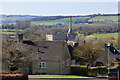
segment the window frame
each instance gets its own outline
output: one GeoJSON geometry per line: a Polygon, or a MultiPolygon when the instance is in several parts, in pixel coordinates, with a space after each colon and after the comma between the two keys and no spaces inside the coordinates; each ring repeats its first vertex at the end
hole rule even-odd
{"type": "Polygon", "coordinates": [[[38,64],[38,68],[43,69],[47,68],[46,67],[46,62],[39,62],[38,64]],[[41,64],[41,68],[40,66],[41,64]]]}

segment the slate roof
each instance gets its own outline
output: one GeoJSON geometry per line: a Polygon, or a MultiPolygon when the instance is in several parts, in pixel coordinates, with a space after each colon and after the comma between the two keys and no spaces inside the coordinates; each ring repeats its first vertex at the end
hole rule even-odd
{"type": "Polygon", "coordinates": [[[24,40],[23,43],[18,42],[16,41],[12,41],[9,46],[9,49],[13,50],[14,49],[20,50],[26,52],[30,59],[34,61],[35,60],[44,60],[49,61],[47,60],[52,61],[59,61],[63,59],[63,58],[67,58],[71,56],[70,55],[67,45],[64,41],[34,41],[24,40]]]}

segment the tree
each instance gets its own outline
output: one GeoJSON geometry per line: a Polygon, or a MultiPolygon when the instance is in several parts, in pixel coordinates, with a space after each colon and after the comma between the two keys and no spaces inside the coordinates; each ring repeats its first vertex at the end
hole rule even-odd
{"type": "Polygon", "coordinates": [[[14,71],[18,69],[18,68],[23,66],[26,65],[27,65],[27,59],[26,55],[22,52],[18,50],[11,50],[13,51],[8,51],[7,56],[6,54],[6,58],[4,55],[4,62],[8,64],[8,68],[12,71],[14,71]]]}
{"type": "Polygon", "coordinates": [[[16,21],[16,28],[19,29],[24,29],[32,27],[31,26],[31,24],[30,20],[26,20],[24,21],[16,21]]]}
{"type": "Polygon", "coordinates": [[[83,63],[91,64],[95,61],[96,61],[98,57],[99,57],[102,52],[103,51],[101,46],[100,46],[95,43],[83,43],[81,44],[73,50],[73,55],[75,58],[80,60],[80,62],[85,62],[83,63]]]}
{"type": "Polygon", "coordinates": [[[2,59],[3,65],[4,63],[8,65],[9,70],[14,71],[21,67],[27,66],[29,63],[29,59],[27,58],[29,58],[27,54],[24,49],[24,48],[20,42],[19,45],[15,42],[6,38],[3,38],[2,43],[2,59]],[[13,46],[11,48],[11,45],[15,45],[13,46]]]}

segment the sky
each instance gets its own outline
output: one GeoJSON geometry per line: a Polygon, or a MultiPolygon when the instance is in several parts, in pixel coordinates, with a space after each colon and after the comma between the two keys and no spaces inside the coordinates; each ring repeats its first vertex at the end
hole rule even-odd
{"type": "Polygon", "coordinates": [[[0,0],[2,2],[118,2],[120,0],[0,0]]]}
{"type": "Polygon", "coordinates": [[[99,2],[100,0],[97,1],[93,0],[69,0],[69,3],[68,0],[29,0],[29,3],[28,0],[3,0],[5,1],[1,1],[0,6],[1,6],[1,10],[0,14],[17,15],[33,15],[44,16],[48,16],[65,15],[85,15],[101,13],[104,14],[109,14],[118,13],[118,1],[116,0],[109,0],[109,3],[108,0],[101,0],[101,2],[99,2]]]}

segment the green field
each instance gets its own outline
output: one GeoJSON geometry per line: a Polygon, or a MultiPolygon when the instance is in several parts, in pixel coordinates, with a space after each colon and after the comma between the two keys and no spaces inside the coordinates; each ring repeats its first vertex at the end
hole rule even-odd
{"type": "MultiPolygon", "coordinates": [[[[1,30],[4,32],[12,31],[13,32],[17,30],[15,29],[0,29],[1,30]]],[[[23,31],[19,29],[19,30],[16,31],[23,31]]]]}
{"type": "Polygon", "coordinates": [[[84,77],[82,76],[70,75],[28,75],[30,76],[43,77],[84,77]]]}
{"type": "Polygon", "coordinates": [[[113,37],[117,39],[118,37],[118,33],[109,33],[105,34],[93,34],[91,35],[99,39],[102,38],[113,37]]]}
{"type": "MultiPolygon", "coordinates": [[[[77,25],[82,24],[79,22],[83,21],[84,22],[84,21],[93,22],[101,21],[108,22],[118,22],[118,16],[100,16],[92,17],[88,16],[90,17],[86,16],[82,16],[84,17],[72,17],[72,25],[77,25]],[[77,22],[77,23],[76,24],[76,22],[77,22]]],[[[31,24],[34,25],[49,25],[47,26],[51,25],[49,26],[54,25],[62,25],[60,24],[65,25],[69,25],[69,18],[60,18],[62,19],[50,20],[45,20],[35,21],[31,21],[31,24]]],[[[11,25],[12,24],[16,24],[14,23],[8,23],[11,25]]],[[[83,23],[86,24],[87,22],[83,23]]],[[[13,20],[15,19],[13,18],[12,18],[13,20]]],[[[0,25],[1,25],[1,24],[0,23],[0,25]]]]}
{"type": "MultiPolygon", "coordinates": [[[[69,25],[69,18],[63,18],[61,19],[53,20],[39,21],[32,21],[31,24],[34,25],[55,25],[60,24],[65,25],[69,25]]],[[[81,21],[89,18],[91,17],[74,17],[72,18],[73,24],[73,25],[77,25],[75,24],[74,23],[76,21],[81,21]]]]}
{"type": "Polygon", "coordinates": [[[3,34],[16,34],[16,31],[23,31],[19,29],[20,30],[12,29],[0,29],[0,30],[2,33],[3,34]]]}
{"type": "MultiPolygon", "coordinates": [[[[97,16],[92,18],[88,17],[84,16],[86,17],[73,17],[72,19],[72,23],[73,21],[72,25],[79,25],[80,23],[75,24],[77,23],[73,23],[76,22],[87,20],[91,22],[103,21],[104,22],[118,22],[118,16],[97,16]]],[[[60,24],[65,25],[69,25],[69,18],[61,18],[63,19],[51,20],[41,21],[37,21],[31,22],[33,26],[34,25],[55,25],[60,24]]]]}
{"type": "Polygon", "coordinates": [[[14,32],[2,32],[2,34],[17,34],[14,32]]]}
{"type": "Polygon", "coordinates": [[[59,23],[63,24],[63,22],[51,21],[34,21],[30,23],[33,25],[55,25],[59,23]]]}
{"type": "Polygon", "coordinates": [[[118,16],[97,16],[93,18],[92,18],[89,20],[87,20],[92,22],[93,21],[110,21],[117,22],[118,20],[118,16]]]}

